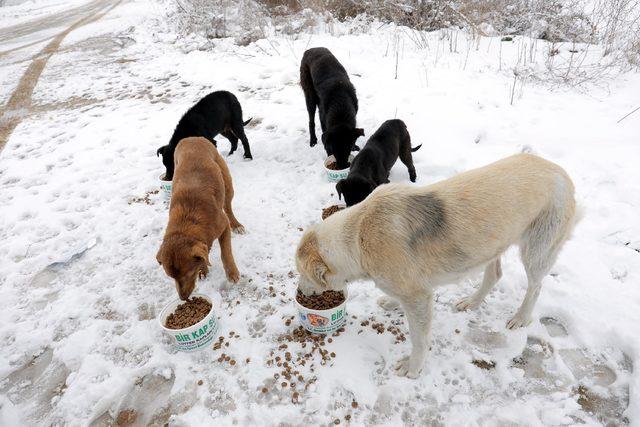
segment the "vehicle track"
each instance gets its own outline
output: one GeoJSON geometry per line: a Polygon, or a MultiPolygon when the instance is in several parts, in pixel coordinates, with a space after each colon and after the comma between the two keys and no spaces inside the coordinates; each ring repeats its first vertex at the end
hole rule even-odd
{"type": "Polygon", "coordinates": [[[63,31],[55,36],[42,50],[32,57],[31,62],[23,74],[16,88],[5,105],[0,111],[0,154],[4,148],[14,130],[29,113],[31,109],[33,92],[48,61],[56,52],[67,35],[78,28],[100,19],[120,4],[122,0],[114,2],[110,0],[97,0],[80,7],[48,17],[10,27],[4,29],[0,37],[0,42],[21,37],[30,33],[40,31],[44,28],[54,27],[67,22],[71,19],[76,19],[73,23],[63,31]]]}

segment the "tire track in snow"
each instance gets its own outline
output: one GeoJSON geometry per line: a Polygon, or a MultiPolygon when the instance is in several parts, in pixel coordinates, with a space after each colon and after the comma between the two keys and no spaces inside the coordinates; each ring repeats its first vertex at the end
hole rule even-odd
{"type": "MultiPolygon", "coordinates": [[[[102,0],[95,0],[73,8],[50,14],[25,22],[13,25],[8,27],[4,27],[0,33],[0,42],[2,43],[28,36],[36,32],[63,27],[70,25],[78,19],[87,17],[88,13],[96,12],[104,7],[106,1],[102,0]]],[[[51,36],[46,39],[54,37],[51,36]]]]}
{"type": "MultiPolygon", "coordinates": [[[[122,0],[118,0],[114,5],[108,0],[101,0],[82,7],[85,11],[89,8],[89,13],[75,22],[65,30],[57,35],[37,54],[33,57],[31,62],[5,106],[0,112],[0,153],[1,153],[13,132],[27,114],[31,108],[33,91],[49,59],[56,53],[65,37],[76,29],[100,19],[120,4],[122,0]]],[[[20,25],[22,32],[22,26],[27,26],[33,31],[39,31],[33,27],[33,23],[20,25]]]]}

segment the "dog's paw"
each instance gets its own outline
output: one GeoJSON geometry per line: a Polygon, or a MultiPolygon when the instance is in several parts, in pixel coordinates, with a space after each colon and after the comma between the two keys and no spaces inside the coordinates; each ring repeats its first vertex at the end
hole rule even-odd
{"type": "Polygon", "coordinates": [[[420,375],[421,369],[416,367],[412,367],[410,356],[405,356],[398,361],[395,366],[395,370],[399,376],[404,376],[413,379],[417,378],[420,375]]]}
{"type": "Polygon", "coordinates": [[[511,330],[526,326],[530,324],[531,322],[531,318],[530,316],[526,316],[520,313],[516,313],[516,314],[513,318],[508,321],[506,327],[511,330]]]}
{"type": "Polygon", "coordinates": [[[457,302],[454,306],[457,311],[461,311],[472,310],[478,308],[481,302],[473,299],[472,297],[466,297],[457,302]]]}
{"type": "Polygon", "coordinates": [[[248,154],[244,154],[243,159],[248,161],[253,160],[253,158],[251,154],[247,155],[248,154]]]}
{"type": "Polygon", "coordinates": [[[317,145],[317,139],[313,139],[311,140],[310,141],[310,147],[315,147],[313,146],[317,145]]]}
{"type": "Polygon", "coordinates": [[[234,271],[227,272],[227,278],[229,282],[235,284],[239,282],[240,278],[240,274],[238,270],[232,270],[234,271]]]}
{"type": "Polygon", "coordinates": [[[236,234],[240,234],[241,235],[246,233],[244,226],[238,223],[237,225],[234,225],[231,227],[233,232],[236,234]]]}
{"type": "Polygon", "coordinates": [[[378,305],[385,310],[390,311],[394,310],[400,306],[399,302],[395,299],[391,297],[387,296],[381,296],[377,301],[378,305]]]}

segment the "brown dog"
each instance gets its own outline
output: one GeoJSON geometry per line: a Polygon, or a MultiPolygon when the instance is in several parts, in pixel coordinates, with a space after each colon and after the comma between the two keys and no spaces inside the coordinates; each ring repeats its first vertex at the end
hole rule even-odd
{"type": "Polygon", "coordinates": [[[190,137],[180,141],[175,151],[175,169],[169,215],[169,221],[162,244],[156,256],[158,263],[162,265],[167,275],[175,280],[178,294],[182,300],[188,299],[195,287],[196,278],[206,277],[210,265],[208,255],[214,240],[219,239],[222,263],[229,281],[237,284],[240,275],[233,257],[231,243],[231,229],[240,234],[244,233],[244,227],[238,222],[233,213],[231,203],[234,194],[231,177],[227,165],[211,142],[201,137],[190,137]]]}

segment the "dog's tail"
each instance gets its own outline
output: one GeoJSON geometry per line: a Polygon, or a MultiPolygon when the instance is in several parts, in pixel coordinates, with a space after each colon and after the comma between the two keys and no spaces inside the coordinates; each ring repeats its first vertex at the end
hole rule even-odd
{"type": "Polygon", "coordinates": [[[411,149],[412,152],[415,152],[422,147],[422,144],[419,145],[411,149]]]}
{"type": "Polygon", "coordinates": [[[158,158],[159,157],[161,153],[164,157],[164,152],[165,146],[163,146],[159,148],[158,149],[156,154],[158,158]]]}
{"type": "Polygon", "coordinates": [[[245,126],[250,123],[253,118],[252,116],[251,118],[250,118],[244,122],[243,121],[243,126],[245,126]]]}

